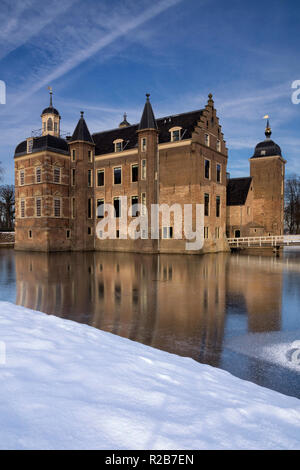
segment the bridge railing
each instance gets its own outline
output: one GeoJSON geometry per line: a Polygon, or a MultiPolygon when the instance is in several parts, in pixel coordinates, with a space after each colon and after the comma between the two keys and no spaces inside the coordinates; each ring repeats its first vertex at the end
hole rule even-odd
{"type": "Polygon", "coordinates": [[[227,241],[230,247],[240,247],[244,246],[250,247],[279,246],[297,245],[300,244],[300,235],[279,235],[277,236],[250,237],[228,238],[227,237],[227,241]]]}

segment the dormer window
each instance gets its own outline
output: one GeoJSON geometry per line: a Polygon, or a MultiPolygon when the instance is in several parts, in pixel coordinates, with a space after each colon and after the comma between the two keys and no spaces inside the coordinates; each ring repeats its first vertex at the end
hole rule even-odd
{"type": "Polygon", "coordinates": [[[28,139],[27,142],[27,153],[32,153],[33,147],[33,139],[28,139]]]}
{"type": "Polygon", "coordinates": [[[113,142],[114,144],[115,152],[122,152],[123,150],[123,139],[118,139],[113,142]]]}
{"type": "Polygon", "coordinates": [[[261,150],[261,155],[266,155],[266,150],[261,150]]]}
{"type": "Polygon", "coordinates": [[[174,127],[169,130],[169,131],[171,134],[171,142],[181,141],[181,132],[182,128],[180,127],[174,127]]]}

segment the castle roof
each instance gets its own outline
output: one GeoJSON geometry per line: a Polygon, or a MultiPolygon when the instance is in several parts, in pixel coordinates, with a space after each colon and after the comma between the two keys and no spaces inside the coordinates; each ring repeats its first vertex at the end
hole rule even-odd
{"type": "Polygon", "coordinates": [[[149,96],[150,98],[150,94],[146,94],[146,101],[141,119],[139,126],[139,130],[149,129],[153,129],[158,130],[157,125],[152,107],[150,101],[149,96]]]}
{"type": "Polygon", "coordinates": [[[42,113],[42,115],[47,114],[52,114],[60,116],[59,115],[59,113],[57,109],[53,107],[49,106],[50,107],[45,108],[42,113]]]}
{"type": "MultiPolygon", "coordinates": [[[[69,149],[67,141],[65,139],[47,134],[48,135],[37,137],[33,137],[33,142],[32,153],[41,152],[39,151],[49,150],[58,153],[69,154],[69,149]]],[[[25,140],[18,145],[15,150],[15,157],[27,154],[27,141],[25,140]]]]}
{"type": "Polygon", "coordinates": [[[227,187],[227,206],[245,205],[246,201],[251,184],[253,178],[249,177],[243,177],[241,178],[232,178],[228,180],[227,187]]]}
{"type": "Polygon", "coordinates": [[[68,142],[81,141],[89,142],[94,144],[94,142],[86,123],[83,117],[83,111],[81,111],[81,116],[78,122],[71,139],[68,142]]]}
{"type": "Polygon", "coordinates": [[[281,156],[281,150],[280,146],[270,139],[266,139],[256,145],[254,153],[252,157],[251,158],[265,157],[268,156],[281,156]]]}
{"type": "Polygon", "coordinates": [[[252,157],[250,158],[254,158],[270,156],[281,156],[281,148],[274,141],[270,139],[272,133],[271,128],[269,122],[269,118],[267,121],[265,132],[266,139],[256,145],[254,153],[252,157]]]}
{"type": "MultiPolygon", "coordinates": [[[[114,152],[114,140],[119,139],[124,139],[123,149],[126,150],[136,148],[138,143],[138,136],[137,132],[139,129],[139,124],[135,124],[126,127],[118,128],[93,134],[92,137],[96,145],[95,154],[100,155],[106,154],[114,152]]],[[[190,139],[194,130],[194,129],[202,114],[203,110],[197,110],[191,112],[173,115],[160,118],[155,120],[159,134],[158,133],[159,143],[170,142],[170,134],[169,130],[173,127],[182,127],[181,140],[190,139]]]]}

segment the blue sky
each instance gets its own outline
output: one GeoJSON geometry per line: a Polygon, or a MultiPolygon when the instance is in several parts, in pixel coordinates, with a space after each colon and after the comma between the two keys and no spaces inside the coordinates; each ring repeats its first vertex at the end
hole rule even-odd
{"type": "Polygon", "coordinates": [[[38,0],[1,0],[0,23],[0,79],[7,83],[7,105],[0,105],[0,160],[5,169],[5,182],[13,183],[13,154],[17,143],[31,135],[31,131],[41,127],[40,113],[48,104],[47,86],[51,85],[54,91],[53,100],[62,117],[61,126],[63,131],[72,133],[82,109],[91,132],[117,127],[125,110],[131,123],[139,122],[145,99],[145,93],[149,92],[156,117],[202,108],[206,103],[208,93],[212,92],[229,151],[228,169],[233,177],[247,175],[249,171],[249,159],[257,142],[264,139],[264,115],[269,114],[273,132],[272,137],[281,147],[284,156],[288,161],[287,172],[300,174],[300,105],[291,104],[292,82],[300,78],[299,39],[300,3],[289,0],[238,1],[234,0],[109,0],[50,0],[42,3],[38,0]]]}

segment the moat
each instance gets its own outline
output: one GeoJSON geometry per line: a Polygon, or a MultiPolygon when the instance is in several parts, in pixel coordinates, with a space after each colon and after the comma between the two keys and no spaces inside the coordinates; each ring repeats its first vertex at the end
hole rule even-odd
{"type": "Polygon", "coordinates": [[[29,308],[86,324],[172,353],[190,357],[198,361],[226,370],[239,377],[290,395],[300,397],[300,365],[291,360],[292,342],[300,340],[300,250],[287,250],[281,258],[256,256],[221,254],[197,256],[175,255],[139,255],[124,253],[54,253],[49,255],[42,253],[15,252],[11,249],[1,249],[0,254],[0,300],[10,301],[29,308]]]}

